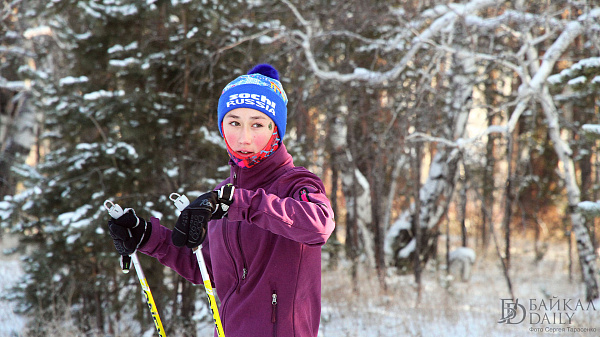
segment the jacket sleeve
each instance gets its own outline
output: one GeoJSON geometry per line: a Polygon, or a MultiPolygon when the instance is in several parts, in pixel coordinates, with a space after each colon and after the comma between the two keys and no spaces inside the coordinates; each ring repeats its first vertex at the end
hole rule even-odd
{"type": "MultiPolygon", "coordinates": [[[[202,284],[202,278],[196,257],[192,250],[184,246],[178,247],[172,244],[171,237],[171,230],[161,225],[159,219],[152,217],[150,220],[152,224],[152,231],[149,240],[139,250],[140,252],[157,259],[162,264],[174,270],[180,275],[191,282],[197,284],[202,284]]],[[[204,242],[202,250],[206,261],[210,261],[207,255],[209,249],[204,242]]]]}
{"type": "Polygon", "coordinates": [[[233,202],[229,209],[228,220],[246,222],[291,240],[309,245],[319,246],[325,244],[335,227],[334,216],[330,203],[324,192],[324,188],[320,179],[296,175],[284,176],[279,183],[281,193],[269,193],[263,189],[258,189],[254,191],[238,188],[234,192],[233,202]]]}

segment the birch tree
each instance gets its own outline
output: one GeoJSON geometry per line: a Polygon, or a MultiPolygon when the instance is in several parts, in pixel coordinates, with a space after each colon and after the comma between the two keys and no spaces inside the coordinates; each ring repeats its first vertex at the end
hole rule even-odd
{"type": "MultiPolygon", "coordinates": [[[[313,53],[312,41],[318,38],[319,27],[314,27],[315,22],[309,22],[291,3],[284,1],[295,14],[302,30],[293,31],[292,34],[299,39],[308,63],[315,74],[322,79],[344,83],[350,83],[354,81],[363,81],[369,84],[384,83],[398,81],[407,69],[413,70],[409,65],[420,51],[428,49],[440,32],[450,27],[463,16],[494,5],[493,1],[473,1],[467,4],[449,7],[441,6],[425,12],[422,16],[422,20],[432,20],[431,24],[423,28],[422,32],[413,38],[400,29],[391,40],[373,39],[370,48],[394,48],[401,53],[398,62],[389,69],[373,70],[356,67],[352,73],[345,73],[324,69],[313,53]],[[405,44],[409,40],[413,44],[405,44]]],[[[437,203],[441,200],[449,200],[454,186],[456,167],[460,151],[455,146],[447,151],[445,142],[438,149],[430,169],[430,179],[422,187],[421,223],[424,228],[433,229],[447,210],[448,202],[437,203]]],[[[450,139],[450,143],[462,135],[468,114],[468,109],[463,105],[471,95],[472,87],[461,82],[456,91],[457,98],[450,95],[445,103],[451,107],[452,114],[442,123],[450,129],[436,135],[441,138],[450,139]]],[[[407,259],[415,243],[410,232],[411,215],[414,211],[409,208],[399,219],[386,236],[386,252],[391,256],[398,256],[401,250],[407,248],[399,255],[407,259]],[[406,234],[401,243],[397,242],[402,227],[406,234]]],[[[458,53],[457,58],[462,67],[469,62],[470,54],[458,53]]],[[[430,251],[432,240],[436,237],[427,231],[423,236],[428,242],[425,246],[430,251]]],[[[405,14],[401,9],[397,9],[395,14],[399,19],[405,14]]],[[[459,73],[454,80],[458,82],[464,81],[459,73]]],[[[473,67],[471,63],[469,72],[458,72],[462,74],[472,72],[473,67]]],[[[446,45],[440,49],[448,49],[446,45]]],[[[395,261],[401,259],[391,258],[395,261]]]]}
{"type": "MultiPolygon", "coordinates": [[[[571,21],[558,21],[562,29],[560,33],[545,51],[540,63],[538,62],[539,54],[537,49],[533,47],[539,42],[550,38],[555,35],[543,35],[534,40],[530,31],[526,30],[521,34],[524,38],[523,45],[518,53],[522,63],[518,66],[510,65],[520,77],[522,84],[519,88],[516,106],[511,112],[510,118],[505,126],[505,133],[512,133],[518,121],[531,103],[539,104],[546,118],[546,125],[556,153],[560,161],[569,205],[567,211],[576,237],[583,280],[586,287],[586,300],[598,299],[598,291],[596,258],[588,231],[584,225],[582,217],[576,206],[580,201],[580,191],[575,176],[575,170],[572,156],[573,152],[567,142],[563,139],[558,110],[548,89],[547,80],[558,60],[574,42],[578,38],[584,33],[584,23],[594,19],[600,12],[592,11],[581,16],[571,21]]],[[[527,21],[531,19],[525,16],[521,19],[527,21]]],[[[517,15],[513,18],[517,19],[522,15],[517,15]]],[[[543,20],[538,17],[533,20],[543,20]]]]}
{"type": "MultiPolygon", "coordinates": [[[[442,51],[473,60],[478,65],[492,65],[505,76],[517,78],[520,85],[510,101],[505,98],[496,108],[504,114],[504,121],[490,127],[473,139],[462,139],[463,124],[456,121],[450,125],[455,130],[452,134],[432,131],[414,130],[412,139],[426,139],[440,144],[433,153],[428,178],[423,184],[420,195],[421,201],[419,220],[424,228],[431,229],[445,213],[455,184],[456,162],[466,146],[492,134],[508,135],[513,132],[524,114],[532,107],[541,109],[554,150],[563,170],[562,177],[570,206],[567,210],[577,238],[587,299],[598,298],[596,264],[590,238],[574,206],[579,200],[579,188],[576,182],[571,148],[563,138],[559,115],[545,82],[556,66],[559,59],[578,38],[588,38],[595,43],[591,47],[597,47],[597,23],[598,11],[584,4],[552,4],[538,6],[530,3],[501,4],[484,0],[474,0],[463,4],[439,5],[426,10],[409,19],[414,36],[409,38],[401,33],[366,38],[352,32],[336,32],[348,36],[352,36],[372,50],[382,51],[395,48],[387,63],[374,63],[369,69],[353,65],[342,70],[333,68],[315,54],[319,38],[326,34],[319,22],[306,18],[301,11],[288,1],[283,1],[294,14],[299,28],[288,33],[298,41],[312,72],[321,79],[345,84],[357,81],[370,85],[398,81],[406,72],[419,71],[419,61],[434,50],[442,51]],[[461,26],[467,33],[448,43],[444,39],[449,31],[461,26]],[[570,13],[582,14],[574,17],[570,13]]],[[[391,261],[407,258],[415,245],[409,230],[415,210],[408,206],[391,227],[386,240],[386,248],[391,261]]],[[[401,8],[391,7],[391,12],[396,14],[400,22],[409,16],[401,8]]],[[[471,83],[479,82],[475,78],[483,78],[486,74],[474,74],[471,70],[471,83]]],[[[468,116],[468,108],[463,111],[464,116],[468,116]]],[[[463,104],[458,98],[454,103],[463,104]]]]}

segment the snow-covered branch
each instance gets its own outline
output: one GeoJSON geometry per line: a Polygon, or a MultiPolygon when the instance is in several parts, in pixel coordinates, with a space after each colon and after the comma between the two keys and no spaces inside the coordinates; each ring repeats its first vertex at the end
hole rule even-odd
{"type": "Polygon", "coordinates": [[[355,68],[353,73],[341,73],[337,71],[333,71],[323,70],[317,62],[311,48],[311,41],[314,37],[313,29],[310,22],[305,19],[294,5],[289,0],[282,0],[292,11],[300,24],[304,28],[304,32],[296,31],[293,33],[302,40],[301,44],[308,62],[315,75],[321,78],[326,79],[335,80],[340,82],[359,81],[365,81],[372,84],[383,83],[397,78],[405,69],[409,63],[428,40],[430,40],[445,28],[452,24],[459,17],[463,17],[480,10],[496,5],[498,2],[491,0],[474,0],[464,5],[456,5],[440,17],[413,39],[412,46],[402,58],[392,69],[382,72],[372,71],[362,68],[355,68]]]}
{"type": "Polygon", "coordinates": [[[584,124],[581,129],[587,133],[592,134],[597,137],[599,137],[600,135],[600,124],[584,124]]]}
{"type": "Polygon", "coordinates": [[[592,216],[600,216],[600,201],[592,202],[594,201],[585,201],[578,203],[577,207],[584,213],[584,214],[592,216]]]}
{"type": "Polygon", "coordinates": [[[561,29],[566,25],[565,21],[554,18],[550,18],[546,15],[532,13],[528,13],[509,9],[497,16],[489,18],[483,18],[473,15],[466,16],[465,22],[467,25],[475,27],[480,31],[492,31],[500,28],[504,28],[508,25],[516,23],[522,23],[530,25],[545,25],[553,27],[557,29],[561,29]]]}
{"type": "Polygon", "coordinates": [[[444,144],[450,147],[459,147],[459,142],[452,141],[445,138],[437,137],[433,136],[420,132],[415,132],[406,137],[407,142],[408,141],[416,141],[435,142],[444,144]]]}

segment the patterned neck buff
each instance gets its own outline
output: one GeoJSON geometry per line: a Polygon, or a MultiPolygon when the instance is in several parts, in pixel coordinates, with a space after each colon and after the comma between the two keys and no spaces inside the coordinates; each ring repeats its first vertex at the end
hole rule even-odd
{"type": "Polygon", "coordinates": [[[280,139],[278,133],[277,126],[275,126],[271,137],[267,144],[259,153],[254,155],[250,157],[240,157],[233,151],[228,143],[226,138],[224,138],[226,143],[228,153],[230,157],[239,167],[246,168],[250,168],[261,162],[263,160],[273,154],[278,148],[280,143],[280,139]]]}

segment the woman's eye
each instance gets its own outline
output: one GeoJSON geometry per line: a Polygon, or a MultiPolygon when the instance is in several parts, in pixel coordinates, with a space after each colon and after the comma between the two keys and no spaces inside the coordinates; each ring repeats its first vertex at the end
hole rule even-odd
{"type": "Polygon", "coordinates": [[[229,122],[229,125],[234,126],[239,126],[240,124],[240,123],[236,121],[233,121],[229,122]]]}
{"type": "Polygon", "coordinates": [[[264,127],[263,126],[263,124],[259,123],[255,123],[254,122],[253,127],[258,128],[264,127]]]}

